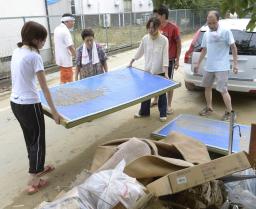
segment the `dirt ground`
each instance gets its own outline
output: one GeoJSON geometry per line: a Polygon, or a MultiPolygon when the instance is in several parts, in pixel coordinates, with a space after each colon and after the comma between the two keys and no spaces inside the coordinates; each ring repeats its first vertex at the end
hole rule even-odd
{"type": "MultiPolygon", "coordinates": [[[[89,169],[96,146],[107,141],[120,138],[134,137],[141,137],[150,138],[150,133],[164,125],[159,119],[159,114],[157,108],[152,108],[151,118],[135,119],[132,117],[139,107],[138,105],[117,112],[95,120],[89,123],[85,123],[71,129],[65,129],[64,127],[55,125],[53,121],[46,117],[47,162],[54,164],[57,170],[48,175],[50,185],[39,193],[29,196],[23,191],[26,185],[27,174],[26,176],[27,165],[25,145],[22,134],[17,122],[8,107],[9,106],[8,95],[0,97],[1,104],[0,109],[0,123],[1,127],[0,134],[0,158],[1,162],[0,167],[1,172],[0,177],[0,187],[2,190],[0,194],[0,205],[5,209],[17,208],[28,209],[33,208],[41,202],[53,200],[61,190],[68,190],[73,182],[83,178],[84,169],[89,169]]],[[[180,114],[197,114],[204,106],[204,95],[202,91],[198,91],[190,92],[185,89],[183,79],[183,70],[184,64],[181,63],[180,69],[175,74],[174,79],[182,83],[182,87],[175,90],[173,102],[174,114],[168,117],[168,122],[180,114]]],[[[256,95],[240,93],[231,93],[234,109],[238,114],[237,122],[249,125],[256,120],[256,95]]],[[[119,66],[127,66],[131,58],[135,54],[135,49],[112,56],[109,59],[110,70],[119,66]]],[[[214,92],[213,96],[215,112],[210,118],[216,119],[220,119],[224,111],[224,105],[219,94],[214,92]]],[[[55,73],[47,77],[51,85],[58,83],[58,74],[55,73]]],[[[143,68],[143,59],[134,64],[135,67],[143,68]]],[[[188,46],[189,42],[184,42],[184,46],[183,53],[188,46]]],[[[186,36],[184,40],[189,38],[186,36]]],[[[181,61],[184,59],[182,55],[181,61]]]]}

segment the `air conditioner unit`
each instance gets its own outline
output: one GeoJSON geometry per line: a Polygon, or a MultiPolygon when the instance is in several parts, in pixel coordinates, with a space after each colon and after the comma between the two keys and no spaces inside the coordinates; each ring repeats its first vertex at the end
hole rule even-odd
{"type": "Polygon", "coordinates": [[[92,1],[91,0],[87,0],[87,6],[90,7],[92,6],[92,1]]]}
{"type": "Polygon", "coordinates": [[[114,3],[115,8],[116,7],[119,7],[120,3],[120,0],[115,0],[114,3]]]}

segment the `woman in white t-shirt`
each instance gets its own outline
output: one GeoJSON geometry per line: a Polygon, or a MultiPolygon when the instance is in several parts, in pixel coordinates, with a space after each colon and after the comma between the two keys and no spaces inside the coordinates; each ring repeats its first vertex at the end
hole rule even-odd
{"type": "Polygon", "coordinates": [[[38,193],[39,189],[47,185],[47,181],[39,177],[51,171],[55,168],[52,166],[44,166],[45,160],[45,123],[42,108],[36,87],[36,77],[51,109],[52,116],[57,124],[59,124],[61,118],[56,109],[53,103],[45,78],[43,62],[38,50],[44,46],[47,35],[47,30],[41,24],[31,21],[25,23],[21,31],[22,42],[18,43],[18,48],[14,50],[12,57],[11,64],[12,90],[11,96],[10,98],[12,111],[19,122],[22,129],[26,144],[29,162],[29,171],[30,177],[27,190],[28,194],[38,193]]]}

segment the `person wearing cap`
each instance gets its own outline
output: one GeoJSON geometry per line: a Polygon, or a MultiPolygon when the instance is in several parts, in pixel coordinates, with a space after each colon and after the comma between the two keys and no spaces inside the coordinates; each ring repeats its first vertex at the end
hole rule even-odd
{"type": "Polygon", "coordinates": [[[76,56],[74,55],[76,54],[74,45],[70,31],[74,26],[75,18],[72,14],[66,13],[67,14],[63,14],[61,20],[61,24],[56,27],[54,31],[55,56],[56,63],[60,68],[60,83],[65,83],[74,81],[73,80],[73,71],[72,69],[73,65],[72,58],[76,56]]]}

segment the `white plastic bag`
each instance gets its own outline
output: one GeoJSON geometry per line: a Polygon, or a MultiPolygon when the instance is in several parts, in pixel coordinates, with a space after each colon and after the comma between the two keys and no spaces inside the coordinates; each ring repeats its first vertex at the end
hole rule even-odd
{"type": "MultiPolygon", "coordinates": [[[[256,198],[255,194],[256,190],[256,179],[250,179],[246,180],[243,180],[234,182],[226,183],[225,185],[226,189],[228,192],[228,199],[233,203],[241,204],[244,208],[249,209],[255,209],[256,207],[256,198]]],[[[246,175],[255,175],[255,171],[252,169],[248,169],[246,170],[235,174],[246,175]]]]}
{"type": "Polygon", "coordinates": [[[131,208],[138,198],[144,195],[143,186],[138,183],[135,178],[132,178],[125,174],[123,171],[125,167],[125,162],[123,159],[114,169],[101,171],[92,175],[92,176],[87,179],[85,183],[79,186],[79,189],[87,191],[92,194],[92,197],[97,201],[96,209],[110,209],[117,205],[120,201],[126,208],[131,208]]]}
{"type": "Polygon", "coordinates": [[[37,209],[103,209],[111,209],[115,206],[120,202],[127,208],[131,208],[134,204],[138,198],[145,194],[143,186],[137,182],[135,178],[132,178],[127,175],[123,173],[125,166],[125,162],[123,159],[114,169],[101,171],[97,173],[93,174],[82,184],[74,188],[67,193],[61,198],[53,202],[40,205],[37,209]]]}

